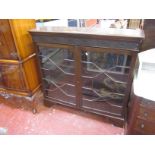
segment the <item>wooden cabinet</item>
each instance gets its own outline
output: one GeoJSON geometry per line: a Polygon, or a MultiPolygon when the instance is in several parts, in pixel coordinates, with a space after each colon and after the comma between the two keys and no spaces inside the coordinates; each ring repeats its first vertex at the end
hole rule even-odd
{"type": "Polygon", "coordinates": [[[145,19],[144,22],[143,29],[145,33],[145,40],[143,42],[142,49],[143,51],[153,48],[155,48],[155,43],[154,45],[155,39],[155,19],[145,19]]]}
{"type": "Polygon", "coordinates": [[[110,29],[106,30],[91,28],[70,28],[54,27],[50,28],[42,27],[43,28],[31,30],[30,32],[35,43],[38,48],[38,52],[37,53],[40,64],[40,71],[42,75],[42,89],[44,93],[44,100],[46,105],[49,104],[56,103],[68,106],[90,112],[105,116],[120,125],[123,125],[126,115],[126,111],[130,90],[131,82],[132,84],[133,70],[137,54],[141,43],[144,36],[143,31],[110,29]]]}
{"type": "Polygon", "coordinates": [[[126,129],[126,133],[129,134],[155,134],[155,101],[152,101],[148,99],[138,96],[135,94],[134,94],[131,99],[131,106],[129,106],[130,110],[129,113],[128,124],[126,129]]]}
{"type": "Polygon", "coordinates": [[[126,128],[126,133],[129,134],[155,134],[155,98],[154,94],[155,82],[154,83],[155,75],[155,59],[154,61],[155,53],[155,49],[151,49],[146,51],[145,51],[138,54],[136,72],[133,83],[131,95],[130,102],[128,109],[128,114],[129,112],[126,128]]]}
{"type": "Polygon", "coordinates": [[[30,96],[39,88],[40,82],[38,71],[37,67],[38,67],[35,49],[32,39],[29,33],[28,32],[29,29],[35,28],[35,20],[27,19],[1,19],[0,22],[0,89],[9,92],[17,94],[25,95],[26,96],[30,96]]]}

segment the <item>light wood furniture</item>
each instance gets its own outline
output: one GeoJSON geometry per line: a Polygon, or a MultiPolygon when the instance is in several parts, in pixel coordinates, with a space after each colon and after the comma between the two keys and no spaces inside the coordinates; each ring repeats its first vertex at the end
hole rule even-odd
{"type": "Polygon", "coordinates": [[[0,90],[3,90],[9,92],[26,96],[32,96],[32,95],[40,86],[40,80],[38,72],[38,68],[36,57],[35,48],[32,41],[30,34],[29,35],[28,30],[36,27],[35,24],[35,20],[27,19],[1,19],[0,22],[0,90]]]}
{"type": "Polygon", "coordinates": [[[143,31],[139,30],[108,29],[90,28],[78,28],[56,27],[41,27],[41,28],[30,30],[33,40],[38,48],[37,53],[40,64],[40,70],[42,77],[42,89],[44,93],[44,100],[46,105],[51,105],[52,103],[56,103],[102,115],[114,121],[116,125],[123,126],[126,116],[127,107],[133,75],[133,70],[135,65],[135,61],[141,44],[144,37],[143,31]]]}
{"type": "Polygon", "coordinates": [[[128,22],[128,28],[131,29],[140,29],[141,28],[142,20],[143,19],[129,19],[128,22]]]}

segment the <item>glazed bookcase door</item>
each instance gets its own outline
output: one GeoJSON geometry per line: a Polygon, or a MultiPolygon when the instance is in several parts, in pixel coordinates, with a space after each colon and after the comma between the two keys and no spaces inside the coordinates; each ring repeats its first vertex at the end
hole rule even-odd
{"type": "Polygon", "coordinates": [[[85,47],[81,49],[81,68],[82,72],[81,76],[82,82],[82,101],[81,108],[82,108],[89,111],[93,111],[97,113],[101,113],[107,115],[119,117],[122,117],[123,113],[124,103],[126,95],[126,92],[129,74],[130,72],[131,56],[123,54],[123,52],[115,52],[115,49],[90,48],[85,47]]]}
{"type": "Polygon", "coordinates": [[[44,94],[45,99],[48,100],[52,101],[54,103],[58,103],[73,107],[77,106],[76,105],[76,101],[75,82],[75,67],[74,54],[72,48],[73,47],[62,45],[52,45],[49,46],[39,46],[39,52],[38,57],[39,55],[41,69],[42,77],[42,82],[44,94]]]}

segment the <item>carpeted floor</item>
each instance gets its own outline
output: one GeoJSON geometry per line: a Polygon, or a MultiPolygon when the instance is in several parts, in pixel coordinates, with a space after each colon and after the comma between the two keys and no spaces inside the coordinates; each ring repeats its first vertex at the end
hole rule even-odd
{"type": "Polygon", "coordinates": [[[12,135],[16,135],[20,134],[25,135],[32,134],[30,135],[38,134],[42,135],[46,134],[77,135],[117,135],[124,134],[124,129],[122,128],[117,127],[104,120],[103,117],[92,114],[86,113],[69,108],[64,107],[57,105],[52,106],[54,107],[49,108],[45,107],[42,102],[42,97],[39,93],[33,100],[28,99],[2,95],[0,98],[0,128],[4,128],[7,130],[7,134],[12,135]],[[33,114],[31,110],[31,106],[32,102],[37,102],[38,106],[38,112],[37,114],[33,114]]]}

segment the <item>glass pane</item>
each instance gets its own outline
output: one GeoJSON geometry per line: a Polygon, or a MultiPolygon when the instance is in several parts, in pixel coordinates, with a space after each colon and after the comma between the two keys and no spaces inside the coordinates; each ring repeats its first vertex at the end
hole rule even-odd
{"type": "Polygon", "coordinates": [[[129,69],[131,58],[130,56],[129,56],[107,52],[107,53],[103,52],[87,51],[83,51],[82,53],[81,51],[82,67],[82,92],[83,96],[82,101],[82,107],[87,108],[95,110],[99,112],[104,112],[108,114],[109,113],[116,115],[120,115],[123,104],[123,101],[125,96],[125,92],[127,85],[127,78],[129,73],[130,67],[129,69]]]}
{"type": "Polygon", "coordinates": [[[63,104],[70,105],[75,105],[75,82],[74,65],[74,61],[73,54],[69,49],[59,48],[50,48],[40,47],[40,51],[39,55],[41,60],[41,67],[43,76],[44,88],[45,92],[45,96],[49,98],[51,101],[55,101],[59,102],[63,104]]]}

